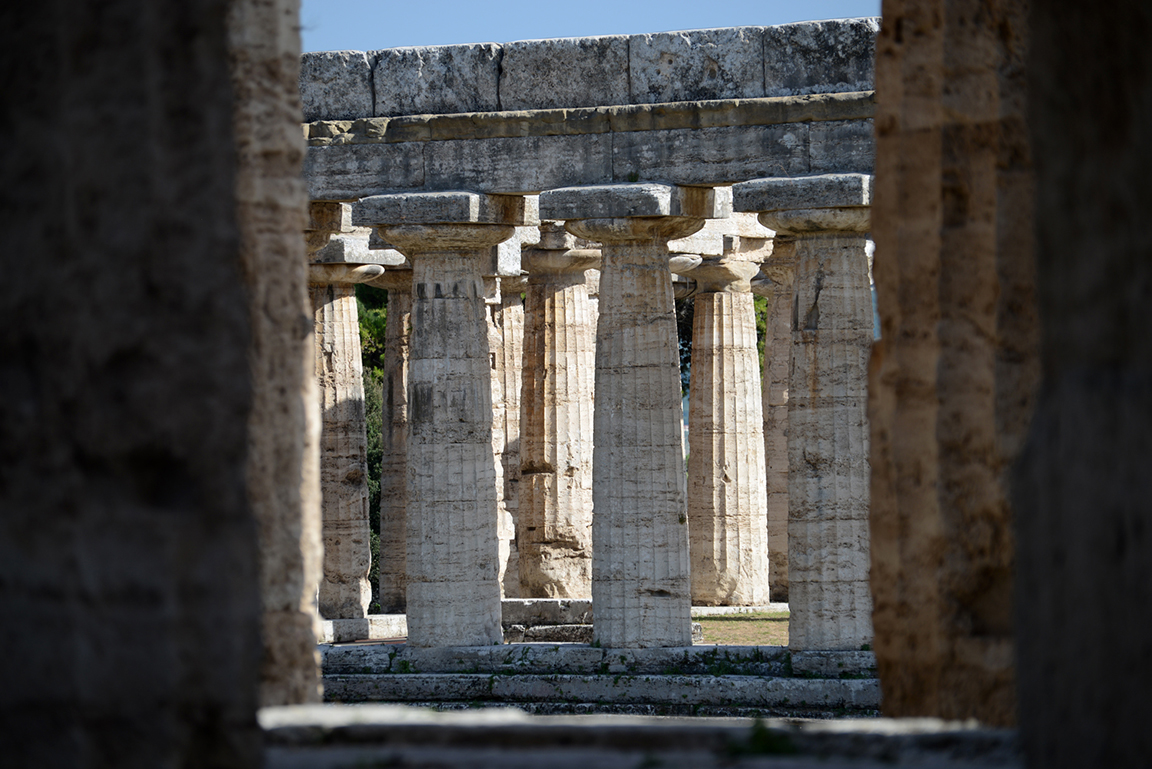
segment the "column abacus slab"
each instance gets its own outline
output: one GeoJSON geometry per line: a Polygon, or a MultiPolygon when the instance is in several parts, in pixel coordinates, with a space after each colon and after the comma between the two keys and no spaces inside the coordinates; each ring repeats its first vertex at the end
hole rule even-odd
{"type": "Polygon", "coordinates": [[[354,213],[355,223],[376,226],[382,238],[407,256],[413,267],[408,396],[407,618],[410,644],[418,647],[487,645],[501,642],[496,471],[492,440],[492,379],[481,267],[492,246],[512,236],[516,224],[526,224],[514,198],[461,192],[382,195],[361,200],[354,213]]]}
{"type": "Polygon", "coordinates": [[[691,642],[689,556],[678,349],[667,241],[700,230],[706,217],[716,214],[712,191],[651,184],[632,184],[555,190],[540,194],[540,215],[548,219],[565,219],[568,232],[603,244],[596,354],[593,472],[593,571],[594,639],[607,648],[689,646],[691,642]]]}
{"type": "Polygon", "coordinates": [[[792,301],[792,358],[788,400],[789,490],[789,562],[790,646],[795,649],[850,650],[872,642],[871,601],[869,582],[869,442],[867,418],[867,363],[872,341],[872,314],[866,249],[872,177],[853,173],[796,178],[758,180],[733,186],[735,209],[759,212],[762,225],[795,238],[796,263],[792,301]]]}
{"type": "Polygon", "coordinates": [[[692,377],[689,395],[688,509],[693,605],[759,605],[769,603],[769,571],[763,430],[755,316],[750,280],[759,270],[757,262],[725,257],[710,257],[686,274],[696,282],[692,348],[692,377]]]}

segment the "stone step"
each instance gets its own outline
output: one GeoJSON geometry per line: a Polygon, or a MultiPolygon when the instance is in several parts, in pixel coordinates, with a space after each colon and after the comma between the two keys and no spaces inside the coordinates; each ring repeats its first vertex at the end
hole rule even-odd
{"type": "Polygon", "coordinates": [[[818,679],[729,675],[636,675],[624,673],[614,675],[532,674],[499,675],[490,673],[370,674],[328,674],[324,676],[325,700],[331,702],[447,703],[454,702],[549,703],[587,703],[739,707],[756,708],[788,708],[830,710],[874,710],[880,706],[880,691],[878,679],[818,679]]]}
{"type": "Polygon", "coordinates": [[[719,766],[747,769],[819,766],[823,769],[875,769],[885,766],[925,769],[1017,769],[1022,765],[1015,733],[929,719],[857,719],[833,721],[655,718],[620,716],[531,716],[509,708],[443,712],[389,705],[308,705],[261,709],[258,718],[266,739],[265,766],[269,769],[315,769],[366,766],[419,766],[429,769],[496,766],[505,769],[588,769],[634,769],[639,766],[658,766],[673,769],[719,766]]]}

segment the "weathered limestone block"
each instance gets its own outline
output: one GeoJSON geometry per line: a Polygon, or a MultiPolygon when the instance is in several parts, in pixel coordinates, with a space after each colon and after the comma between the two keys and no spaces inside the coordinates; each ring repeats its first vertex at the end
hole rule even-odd
{"type": "Polygon", "coordinates": [[[309,288],[315,322],[316,376],[320,387],[321,427],[320,455],[324,561],[319,591],[320,614],[327,619],[360,618],[366,616],[372,593],[367,576],[370,568],[370,547],[366,469],[367,447],[362,365],[356,298],[353,283],[313,283],[309,288]]]}
{"type": "Polygon", "coordinates": [[[804,22],[764,28],[764,96],[872,90],[876,40],[880,25],[878,17],[804,22]]]}
{"type": "Polygon", "coordinates": [[[734,203],[736,210],[761,210],[760,222],[779,233],[796,237],[796,266],[792,302],[792,357],[788,404],[789,492],[789,646],[794,649],[851,650],[872,642],[869,576],[869,469],[867,407],[867,363],[872,341],[872,309],[866,249],[871,178],[861,175],[830,175],[797,179],[756,180],[734,186],[734,203]]]}
{"type": "Polygon", "coordinates": [[[521,502],[517,526],[522,594],[527,597],[554,598],[586,598],[591,596],[593,413],[595,318],[588,296],[585,275],[601,256],[596,251],[531,249],[522,254],[529,277],[525,293],[525,332],[521,411],[521,502]]]}
{"type": "Polygon", "coordinates": [[[388,291],[388,310],[386,326],[382,414],[382,438],[379,572],[379,600],[383,614],[404,613],[406,604],[407,572],[407,520],[408,492],[407,471],[409,330],[411,322],[412,290],[412,271],[408,270],[390,270],[369,284],[388,291]]]}
{"type": "MultiPolygon", "coordinates": [[[[875,271],[883,336],[874,351],[869,391],[873,449],[872,570],[877,661],[887,716],[933,716],[1010,726],[1016,719],[1015,658],[1013,635],[1014,522],[1007,475],[1025,440],[1039,374],[1032,236],[1033,187],[1026,111],[1027,3],[998,0],[976,10],[964,4],[909,1],[888,9],[878,45],[875,271]]],[[[1057,132],[1095,112],[1089,105],[1121,104],[1099,91],[1066,92],[1061,78],[1056,90],[1071,106],[1070,121],[1056,117],[1057,132]]],[[[1080,41],[1078,26],[1092,17],[1033,7],[1033,19],[1061,18],[1066,42],[1080,41]]],[[[1073,56],[1061,46],[1065,72],[1093,72],[1086,82],[1099,82],[1095,55],[1073,56]]],[[[1100,251],[1076,248],[1083,220],[1072,218],[1074,234],[1056,241],[1058,251],[1096,259],[1100,251]]],[[[1095,188],[1078,182],[1051,183],[1053,190],[1077,190],[1077,200],[1095,200],[1095,188]]],[[[1045,662],[1043,699],[1071,702],[1051,687],[1051,670],[1045,662]]],[[[1111,124],[1101,135],[1109,153],[1123,130],[1111,124]]],[[[1081,139],[1075,164],[1082,152],[1101,145],[1081,139]]],[[[1059,591],[1059,601],[1075,605],[1074,593],[1059,591]]],[[[1042,622],[1043,646],[1056,641],[1042,622]]],[[[1056,273],[1068,289],[1082,284],[1056,273]]],[[[1065,728],[1045,729],[1046,741],[1065,728]]],[[[1071,212],[1055,205],[1056,220],[1071,212]]],[[[1062,584],[1046,575],[1045,587],[1062,584]]],[[[1064,471],[1083,466],[1069,461],[1064,471]]],[[[1113,220],[1115,207],[1101,220],[1113,220]]]]}
{"type": "MultiPolygon", "coordinates": [[[[498,579],[501,589],[501,597],[505,597],[504,586],[509,582],[508,567],[515,539],[515,525],[507,506],[504,470],[505,466],[504,456],[507,443],[506,428],[505,374],[504,339],[499,317],[501,302],[500,278],[486,275],[483,281],[484,289],[486,331],[490,358],[492,434],[492,447],[494,462],[496,506],[497,506],[498,579]]],[[[514,574],[511,579],[518,582],[518,575],[514,574]]]]}
{"type": "Polygon", "coordinates": [[[553,190],[540,194],[540,216],[550,219],[570,218],[565,227],[575,235],[602,243],[601,306],[597,332],[594,431],[593,597],[596,641],[607,647],[685,646],[691,643],[689,564],[678,352],[667,241],[697,231],[714,211],[714,196],[703,190],[661,189],[653,185],[621,185],[616,187],[553,190]],[[592,210],[607,218],[583,219],[592,210]]]}
{"type": "Polygon", "coordinates": [[[785,236],[775,238],[771,259],[760,267],[767,280],[753,280],[753,291],[766,296],[768,303],[764,349],[762,389],[767,490],[768,544],[770,571],[770,594],[775,602],[789,602],[788,565],[788,526],[789,514],[788,465],[788,403],[792,348],[791,327],[793,282],[795,267],[795,241],[785,236]]]}
{"type": "Polygon", "coordinates": [[[301,58],[299,85],[303,108],[304,121],[354,119],[373,115],[372,67],[367,54],[359,51],[330,51],[324,52],[305,53],[301,58]]]}
{"type": "Polygon", "coordinates": [[[693,605],[761,605],[769,601],[764,445],[755,315],[750,280],[759,270],[758,263],[734,257],[709,257],[687,273],[695,282],[692,349],[692,377],[689,394],[688,519],[690,543],[692,597],[693,605]]]}
{"type": "Polygon", "coordinates": [[[372,73],[375,92],[375,115],[379,117],[431,113],[460,113],[493,111],[499,109],[498,93],[500,46],[489,43],[459,45],[394,48],[380,51],[372,73]]]}
{"type": "Polygon", "coordinates": [[[629,38],[625,35],[524,41],[504,44],[499,83],[500,108],[504,110],[519,110],[590,107],[608,104],[629,104],[629,38]]]}
{"type": "Polygon", "coordinates": [[[310,258],[328,245],[333,234],[351,231],[351,206],[345,203],[337,202],[313,201],[308,204],[308,220],[304,229],[306,248],[310,258]]]}
{"type": "Polygon", "coordinates": [[[399,201],[372,198],[361,201],[355,211],[355,223],[379,226],[381,237],[404,253],[413,265],[413,281],[408,392],[409,396],[407,550],[407,591],[408,643],[417,647],[485,645],[501,642],[496,471],[492,439],[492,381],[481,267],[493,245],[512,236],[515,225],[527,224],[513,209],[474,194],[474,203],[450,212],[464,221],[436,221],[446,210],[432,199],[399,201]],[[506,223],[492,223],[497,210],[507,211],[506,223]],[[379,216],[384,211],[407,221],[395,222],[379,216]]]}
{"type": "Polygon", "coordinates": [[[636,35],[630,37],[628,67],[632,103],[653,103],[731,98],[754,98],[764,96],[763,27],[736,27],[636,35]]]}

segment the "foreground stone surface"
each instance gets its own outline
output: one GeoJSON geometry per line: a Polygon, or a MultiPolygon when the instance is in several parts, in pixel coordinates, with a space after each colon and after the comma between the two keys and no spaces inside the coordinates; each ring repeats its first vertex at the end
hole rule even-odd
{"type": "Polygon", "coordinates": [[[807,722],[730,718],[660,719],[635,716],[529,716],[515,709],[441,713],[425,709],[380,705],[343,706],[327,705],[262,710],[258,716],[265,733],[267,766],[276,768],[361,766],[381,760],[432,767],[488,766],[533,767],[544,765],[575,769],[582,766],[629,767],[655,765],[679,768],[710,766],[847,769],[889,766],[968,769],[1021,767],[1015,734],[929,719],[898,721],[886,719],[807,722]]]}
{"type": "MultiPolygon", "coordinates": [[[[1032,154],[1026,122],[1027,2],[1001,0],[988,4],[975,25],[961,4],[909,1],[891,8],[878,44],[877,89],[883,115],[878,115],[874,273],[882,331],[870,366],[869,405],[873,450],[871,529],[877,656],[885,686],[885,711],[891,715],[975,718],[996,725],[1014,724],[1017,711],[1012,618],[1015,539],[1008,473],[1023,446],[1040,373],[1032,234],[1032,154]],[[947,65],[942,50],[967,52],[947,65]]],[[[1079,40],[1072,17],[1033,5],[1035,19],[1053,13],[1068,23],[1067,40],[1079,40]]],[[[1074,250],[1080,236],[1065,231],[1052,248],[1074,250]]],[[[1095,261],[1102,252],[1086,246],[1077,257],[1095,261]]],[[[1072,461],[1044,482],[1045,486],[1080,464],[1072,461]]],[[[1071,217],[1071,204],[1064,202],[1055,218],[1071,217]]],[[[1041,700],[1066,701],[1049,691],[1041,700]]],[[[1053,118],[1063,132],[1066,120],[1053,118]]]]}

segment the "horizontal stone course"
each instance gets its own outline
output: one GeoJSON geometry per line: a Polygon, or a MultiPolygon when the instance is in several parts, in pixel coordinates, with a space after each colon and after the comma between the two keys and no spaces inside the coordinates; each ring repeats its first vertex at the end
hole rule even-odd
{"type": "Polygon", "coordinates": [[[773,178],[757,179],[733,185],[733,206],[736,211],[753,212],[869,206],[871,202],[873,181],[871,175],[856,173],[846,174],[825,174],[785,179],[773,178]]]}
{"type": "Polygon", "coordinates": [[[753,26],[644,34],[390,49],[366,52],[327,52],[303,54],[300,84],[306,120],[348,119],[398,115],[437,114],[744,98],[871,89],[877,18],[801,22],[773,27],[753,26]]]}

